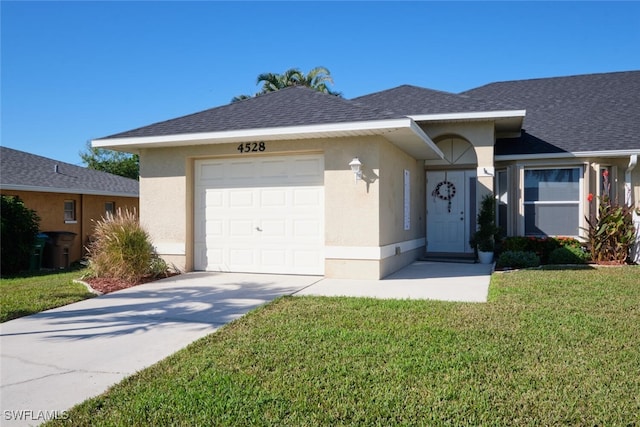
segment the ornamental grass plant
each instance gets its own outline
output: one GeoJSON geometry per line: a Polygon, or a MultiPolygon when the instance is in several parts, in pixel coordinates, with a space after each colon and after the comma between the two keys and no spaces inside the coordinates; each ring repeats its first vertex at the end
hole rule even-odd
{"type": "Polygon", "coordinates": [[[157,275],[158,263],[148,233],[142,228],[134,211],[118,209],[116,214],[109,213],[96,223],[93,240],[88,247],[89,257],[89,276],[104,278],[118,278],[131,283],[137,283],[146,275],[152,273],[157,275]]]}

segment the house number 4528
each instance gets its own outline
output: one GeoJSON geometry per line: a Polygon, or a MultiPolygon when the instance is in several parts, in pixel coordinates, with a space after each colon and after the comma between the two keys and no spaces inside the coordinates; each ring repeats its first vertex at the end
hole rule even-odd
{"type": "Polygon", "coordinates": [[[245,143],[238,145],[237,150],[241,153],[258,152],[262,152],[266,150],[266,147],[265,142],[255,142],[251,143],[245,143]]]}

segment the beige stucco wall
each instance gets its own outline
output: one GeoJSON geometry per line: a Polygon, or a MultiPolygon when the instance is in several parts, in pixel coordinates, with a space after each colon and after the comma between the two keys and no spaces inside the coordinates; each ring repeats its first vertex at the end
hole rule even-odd
{"type": "Polygon", "coordinates": [[[237,151],[238,144],[219,144],[166,148],[145,149],[140,152],[140,213],[141,223],[150,233],[157,250],[166,260],[187,271],[193,269],[193,226],[194,162],[199,159],[315,153],[323,153],[325,168],[324,178],[325,192],[325,246],[328,250],[325,265],[325,277],[379,278],[409,263],[421,252],[416,248],[389,255],[390,245],[424,237],[424,169],[422,165],[381,137],[349,138],[266,142],[266,151],[261,153],[241,154],[237,151]],[[404,169],[411,170],[411,230],[403,230],[403,191],[404,169]],[[363,164],[363,180],[356,182],[348,162],[358,156],[363,164]],[[336,250],[345,255],[335,256],[336,250]],[[369,255],[376,252],[384,255],[369,255]]]}

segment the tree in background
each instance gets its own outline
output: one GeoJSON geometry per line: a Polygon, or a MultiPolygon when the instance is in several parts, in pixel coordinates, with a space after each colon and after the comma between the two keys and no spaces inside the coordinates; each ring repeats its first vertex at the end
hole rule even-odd
{"type": "Polygon", "coordinates": [[[0,271],[2,275],[6,275],[18,273],[29,268],[30,259],[39,229],[40,218],[35,211],[26,207],[20,198],[11,196],[1,196],[0,216],[1,262],[0,271]]]}
{"type": "MultiPolygon", "coordinates": [[[[312,69],[306,74],[295,68],[290,69],[281,74],[271,73],[262,73],[257,78],[257,84],[262,84],[261,91],[253,96],[257,96],[292,86],[305,86],[320,92],[341,97],[341,92],[336,92],[329,88],[328,84],[333,85],[333,80],[328,69],[324,67],[319,66],[312,69]]],[[[238,101],[253,97],[248,95],[240,95],[233,98],[232,102],[238,101]]]]}
{"type": "Polygon", "coordinates": [[[136,154],[125,153],[101,148],[92,147],[88,141],[85,151],[79,153],[82,160],[87,166],[90,169],[101,171],[137,180],[139,179],[139,156],[136,154]]]}

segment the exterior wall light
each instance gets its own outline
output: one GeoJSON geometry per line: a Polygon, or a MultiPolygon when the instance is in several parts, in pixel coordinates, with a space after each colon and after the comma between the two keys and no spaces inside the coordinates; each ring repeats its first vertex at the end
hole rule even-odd
{"type": "Polygon", "coordinates": [[[355,182],[357,183],[358,180],[362,179],[362,172],[361,168],[362,164],[356,156],[349,164],[350,167],[355,176],[355,182]]]}

